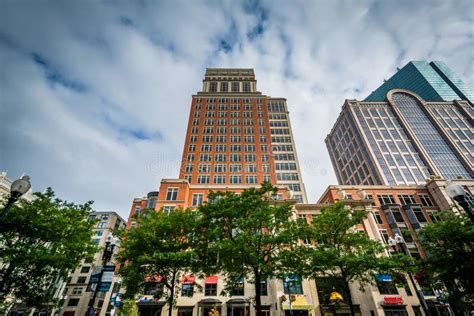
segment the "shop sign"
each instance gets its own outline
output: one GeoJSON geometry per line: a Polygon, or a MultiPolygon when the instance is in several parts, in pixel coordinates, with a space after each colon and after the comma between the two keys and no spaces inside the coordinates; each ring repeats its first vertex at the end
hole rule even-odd
{"type": "Polygon", "coordinates": [[[382,298],[384,299],[384,304],[391,305],[399,305],[403,304],[403,298],[401,296],[387,297],[387,296],[382,298]]]}

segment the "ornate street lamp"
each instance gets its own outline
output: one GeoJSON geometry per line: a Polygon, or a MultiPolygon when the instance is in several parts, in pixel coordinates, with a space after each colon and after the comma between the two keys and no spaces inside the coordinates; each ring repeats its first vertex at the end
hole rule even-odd
{"type": "Polygon", "coordinates": [[[0,223],[6,214],[9,208],[23,195],[31,188],[30,180],[30,176],[25,175],[19,179],[16,180],[11,184],[10,193],[6,204],[0,215],[0,223]]]}
{"type": "Polygon", "coordinates": [[[97,284],[95,288],[93,296],[89,303],[88,309],[86,315],[89,316],[94,316],[94,307],[97,294],[100,289],[101,284],[104,271],[107,264],[111,259],[113,254],[114,249],[119,240],[115,237],[110,232],[106,240],[104,251],[102,257],[102,267],[99,275],[97,284]]]}
{"type": "Polygon", "coordinates": [[[465,211],[469,217],[471,221],[471,223],[474,223],[474,214],[469,203],[466,198],[466,193],[463,187],[460,185],[453,182],[450,182],[446,187],[446,192],[448,196],[455,200],[465,211]]]}

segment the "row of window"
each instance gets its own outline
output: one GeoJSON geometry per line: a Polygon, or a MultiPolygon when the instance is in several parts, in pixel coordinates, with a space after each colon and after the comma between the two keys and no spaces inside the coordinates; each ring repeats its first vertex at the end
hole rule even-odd
{"type": "MultiPolygon", "coordinates": [[[[213,118],[216,116],[219,118],[226,118],[229,116],[232,118],[240,118],[242,112],[242,117],[247,118],[253,118],[253,116],[254,112],[248,111],[243,112],[237,111],[227,112],[229,111],[218,111],[217,113],[213,111],[206,111],[204,114],[205,118],[213,118]]],[[[193,117],[198,118],[200,117],[200,112],[197,111],[193,113],[193,117]]],[[[264,113],[260,110],[257,114],[259,118],[263,118],[264,117],[264,113]]]]}
{"type": "MultiPolygon", "coordinates": [[[[214,150],[217,152],[226,152],[228,147],[231,153],[232,152],[241,152],[243,147],[243,152],[255,152],[256,150],[256,145],[247,145],[233,144],[228,146],[224,144],[218,144],[214,146],[214,150]]],[[[204,144],[202,145],[201,146],[201,152],[212,152],[213,146],[214,145],[208,144],[204,144]]],[[[195,152],[196,150],[196,145],[194,144],[190,144],[188,148],[189,153],[190,152],[195,152]]],[[[260,151],[265,152],[269,151],[268,150],[268,146],[266,145],[260,145],[260,151]]],[[[232,139],[235,140],[239,140],[240,142],[240,137],[237,138],[239,139],[232,139]]],[[[281,159],[284,160],[294,160],[292,159],[281,159]]]]}
{"type": "MultiPolygon", "coordinates": [[[[230,135],[229,138],[227,136],[221,135],[217,135],[214,139],[216,143],[227,143],[227,139],[231,142],[239,143],[243,141],[247,143],[255,143],[255,136],[248,135],[244,135],[243,137],[240,135],[230,135]]],[[[190,138],[190,143],[196,143],[197,141],[197,135],[191,135],[190,138]]],[[[265,135],[260,135],[259,139],[261,143],[266,143],[267,139],[265,135]]],[[[208,136],[206,137],[206,142],[212,142],[213,139],[211,135],[209,140],[208,136]]]]}
{"type": "Polygon", "coordinates": [[[250,103],[252,99],[256,99],[256,102],[259,104],[263,103],[263,99],[261,98],[240,98],[236,97],[228,98],[224,97],[218,98],[211,97],[209,98],[197,98],[195,99],[197,103],[207,102],[210,103],[226,103],[230,102],[235,103],[239,103],[243,102],[246,103],[250,103]]]}
{"type": "MultiPolygon", "coordinates": [[[[242,120],[238,118],[235,118],[228,120],[224,118],[219,119],[215,120],[211,118],[208,118],[204,120],[204,125],[209,126],[217,125],[222,126],[228,125],[229,122],[231,126],[232,125],[240,125],[242,124],[246,126],[253,126],[254,124],[254,120],[250,118],[247,118],[242,120]]],[[[192,125],[195,126],[199,126],[201,121],[199,118],[196,118],[192,120],[192,125]]],[[[258,125],[261,126],[265,126],[263,118],[258,120],[258,125]]]]}
{"type": "MultiPolygon", "coordinates": [[[[222,154],[215,154],[214,161],[219,162],[226,162],[228,157],[230,162],[242,162],[242,154],[228,154],[230,155],[222,154]]],[[[204,162],[212,162],[213,154],[202,153],[199,157],[199,161],[204,162]]],[[[256,162],[257,158],[256,154],[243,154],[243,161],[248,162],[256,162]]],[[[265,154],[260,155],[260,160],[263,162],[269,162],[269,155],[265,154]]],[[[187,155],[187,162],[195,162],[195,155],[191,153],[187,155]]],[[[295,169],[280,169],[283,170],[297,170],[295,169]]]]}
{"type": "Polygon", "coordinates": [[[216,82],[218,81],[212,81],[210,82],[209,83],[209,92],[251,92],[251,83],[247,81],[242,82],[238,81],[232,81],[232,82],[222,81],[216,82]]]}
{"type": "MultiPolygon", "coordinates": [[[[213,104],[208,104],[204,107],[206,111],[215,111],[216,109],[219,111],[228,111],[229,109],[232,111],[240,111],[242,108],[239,104],[232,104],[228,106],[227,104],[220,104],[217,106],[213,104]]],[[[252,111],[252,105],[250,104],[245,104],[244,106],[243,104],[243,110],[248,111],[252,111]]],[[[200,111],[202,107],[201,108],[201,104],[195,104],[194,109],[195,107],[195,111],[200,111]]],[[[259,105],[258,104],[256,110],[261,111],[263,106],[259,105]]]]}
{"type": "MultiPolygon", "coordinates": [[[[244,183],[242,181],[243,177],[240,175],[230,175],[229,178],[229,183],[232,184],[240,184],[244,183]]],[[[211,179],[210,175],[198,175],[197,179],[197,183],[200,184],[209,184],[211,179]]],[[[246,175],[245,178],[245,183],[248,184],[258,184],[258,177],[255,175],[246,175]]],[[[226,176],[224,175],[214,175],[214,184],[226,184],[226,176]]],[[[268,175],[264,175],[263,178],[263,182],[270,182],[272,177],[268,175]]]]}
{"type": "MultiPolygon", "coordinates": [[[[394,196],[389,194],[378,194],[377,197],[381,205],[392,204],[397,204],[395,201],[394,196]]],[[[409,194],[405,194],[403,195],[398,195],[398,199],[399,199],[401,204],[404,205],[414,204],[418,204],[416,200],[414,195],[409,194]]],[[[426,207],[431,207],[434,205],[433,204],[428,194],[417,194],[418,197],[422,205],[426,207]]]]}
{"type": "MultiPolygon", "coordinates": [[[[198,164],[198,173],[207,173],[211,171],[211,164],[198,164]]],[[[227,172],[227,164],[214,164],[214,172],[219,173],[223,173],[227,172]]],[[[238,173],[242,172],[242,164],[229,164],[229,172],[234,173],[238,173]]],[[[245,164],[245,172],[250,173],[254,173],[258,172],[257,164],[245,164]]],[[[261,164],[261,171],[265,173],[270,172],[270,164],[261,164]]],[[[194,164],[187,164],[185,167],[185,173],[192,173],[194,169],[194,164]]],[[[297,177],[297,174],[289,174],[287,174],[292,176],[282,176],[282,180],[288,178],[288,180],[294,180],[294,175],[297,177]]]]}
{"type": "MultiPolygon", "coordinates": [[[[251,134],[251,135],[255,134],[255,128],[253,127],[245,127],[243,128],[234,126],[230,128],[230,133],[233,134],[239,134],[243,132],[245,134],[251,134]]],[[[212,134],[213,132],[213,127],[204,127],[203,129],[203,133],[206,134],[212,134]]],[[[199,128],[197,127],[192,127],[191,130],[191,134],[198,134],[199,132],[199,128]]],[[[257,129],[260,134],[265,134],[266,132],[265,128],[264,127],[261,127],[257,129]]],[[[222,133],[227,132],[227,129],[222,128],[222,129],[218,131],[222,131],[222,133]]],[[[212,136],[204,136],[204,137],[208,137],[207,140],[210,137],[210,141],[212,142],[212,136]]],[[[288,133],[289,135],[289,130],[288,133]]]]}

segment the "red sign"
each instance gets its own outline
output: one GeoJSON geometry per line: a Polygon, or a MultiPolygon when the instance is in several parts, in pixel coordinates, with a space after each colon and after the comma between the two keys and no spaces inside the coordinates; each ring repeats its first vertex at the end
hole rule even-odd
{"type": "Polygon", "coordinates": [[[403,300],[402,297],[398,296],[394,296],[396,297],[383,297],[384,301],[384,304],[391,305],[399,305],[403,304],[403,300]]]}

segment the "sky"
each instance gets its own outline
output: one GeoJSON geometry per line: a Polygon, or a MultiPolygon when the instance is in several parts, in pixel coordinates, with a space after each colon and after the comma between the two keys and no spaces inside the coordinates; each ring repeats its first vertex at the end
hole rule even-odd
{"type": "Polygon", "coordinates": [[[269,96],[287,98],[296,145],[309,202],[316,202],[327,186],[337,183],[324,141],[340,111],[345,99],[363,99],[409,60],[443,60],[469,87],[474,87],[474,1],[419,0],[383,1],[368,0],[346,1],[199,1],[183,0],[161,1],[96,1],[0,0],[0,170],[7,171],[10,178],[15,179],[25,173],[29,175],[35,192],[51,186],[60,198],[80,203],[92,200],[97,211],[115,211],[127,219],[133,198],[158,189],[161,178],[177,178],[192,95],[201,89],[205,70],[209,67],[255,68],[258,90],[269,96]]]}

